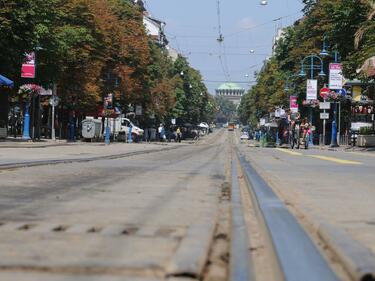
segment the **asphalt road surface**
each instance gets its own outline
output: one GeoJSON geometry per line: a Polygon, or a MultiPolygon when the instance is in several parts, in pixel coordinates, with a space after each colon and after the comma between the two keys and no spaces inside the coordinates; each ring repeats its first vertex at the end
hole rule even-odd
{"type": "Polygon", "coordinates": [[[221,188],[225,180],[225,173],[230,147],[226,133],[218,132],[209,139],[195,145],[183,145],[173,150],[143,154],[117,159],[98,160],[84,163],[68,163],[0,171],[0,280],[135,280],[163,280],[186,276],[200,276],[205,264],[217,217],[221,188]]]}
{"type": "MultiPolygon", "coordinates": [[[[102,146],[82,144],[64,147],[18,148],[0,148],[0,173],[0,280],[40,281],[73,280],[81,281],[112,280],[144,281],[225,280],[216,278],[205,279],[205,273],[216,271],[207,267],[208,255],[216,254],[221,259],[220,247],[227,251],[228,245],[215,242],[213,237],[225,238],[225,235],[214,235],[220,228],[229,233],[229,227],[222,223],[224,216],[229,214],[227,206],[223,202],[223,195],[232,179],[230,175],[233,150],[236,146],[293,213],[315,241],[320,241],[316,234],[322,225],[329,225],[341,230],[371,252],[375,254],[375,153],[318,150],[314,148],[307,150],[296,150],[253,147],[247,143],[240,143],[238,133],[220,130],[196,143],[157,145],[129,145],[125,144],[102,146]],[[42,160],[52,162],[59,159],[70,160],[65,163],[27,167],[21,167],[25,163],[42,160]],[[4,168],[8,164],[22,163],[20,167],[16,166],[4,168]]],[[[264,269],[256,271],[266,276],[270,266],[265,258],[254,262],[264,269]]],[[[222,277],[228,277],[228,269],[216,268],[222,277]]],[[[261,231],[255,229],[249,236],[256,237],[261,231]]],[[[257,253],[262,247],[253,248],[253,259],[257,253]]],[[[246,196],[242,199],[250,207],[251,203],[246,196]]],[[[266,277],[256,280],[270,280],[266,277]]],[[[251,220],[247,213],[246,221],[251,220]]]]}
{"type": "Polygon", "coordinates": [[[282,148],[268,148],[250,147],[246,144],[241,144],[241,150],[245,153],[247,158],[258,170],[266,180],[288,205],[307,216],[311,223],[317,226],[324,223],[332,225],[347,232],[350,236],[375,253],[375,152],[353,152],[321,150],[317,148],[294,150],[282,148]]]}

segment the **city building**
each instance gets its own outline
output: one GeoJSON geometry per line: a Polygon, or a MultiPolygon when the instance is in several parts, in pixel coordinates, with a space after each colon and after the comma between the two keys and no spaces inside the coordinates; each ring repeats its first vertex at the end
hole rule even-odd
{"type": "Polygon", "coordinates": [[[231,101],[237,106],[240,104],[243,94],[244,96],[245,90],[245,89],[241,87],[234,83],[223,83],[219,88],[215,90],[217,96],[221,96],[231,101]]]}

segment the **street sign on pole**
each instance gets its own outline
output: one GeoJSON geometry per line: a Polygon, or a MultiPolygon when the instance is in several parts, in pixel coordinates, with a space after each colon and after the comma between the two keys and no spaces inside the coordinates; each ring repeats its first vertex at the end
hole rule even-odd
{"type": "Polygon", "coordinates": [[[320,119],[329,119],[329,113],[320,113],[320,119]]]}
{"type": "Polygon", "coordinates": [[[325,87],[323,87],[320,91],[320,95],[324,100],[328,94],[329,94],[330,90],[329,88],[325,87]]]}
{"type": "Polygon", "coordinates": [[[347,91],[345,89],[341,89],[336,92],[342,96],[346,96],[347,95],[347,91]]]}
{"type": "Polygon", "coordinates": [[[325,109],[330,109],[330,102],[320,102],[319,104],[319,108],[322,109],[327,110],[325,109]]]}
{"type": "Polygon", "coordinates": [[[142,106],[140,105],[136,105],[136,115],[142,115],[142,106]]]}
{"type": "Polygon", "coordinates": [[[318,89],[317,84],[318,81],[315,79],[309,79],[307,80],[306,93],[306,100],[316,100],[317,98],[318,89]]]}
{"type": "Polygon", "coordinates": [[[342,65],[339,63],[331,63],[329,66],[329,88],[332,90],[338,90],[343,88],[343,82],[342,65]]]}
{"type": "Polygon", "coordinates": [[[49,104],[54,107],[55,107],[57,106],[59,102],[59,98],[57,96],[53,95],[49,100],[49,104]]]}
{"type": "Polygon", "coordinates": [[[298,109],[297,96],[290,96],[290,109],[292,113],[297,113],[299,108],[298,109]]]}

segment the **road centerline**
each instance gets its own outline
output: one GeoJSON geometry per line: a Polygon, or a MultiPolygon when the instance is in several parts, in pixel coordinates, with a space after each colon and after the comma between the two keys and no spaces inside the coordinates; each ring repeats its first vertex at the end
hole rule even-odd
{"type": "Polygon", "coordinates": [[[322,160],[333,162],[346,165],[362,165],[362,163],[360,162],[348,160],[341,159],[333,157],[324,156],[320,155],[306,155],[306,156],[322,160]]]}
{"type": "Polygon", "coordinates": [[[298,152],[292,151],[285,149],[280,148],[276,148],[277,151],[282,151],[280,152],[286,153],[293,156],[303,156],[310,157],[322,160],[327,161],[333,162],[345,165],[362,165],[363,163],[356,161],[342,159],[334,157],[325,156],[321,155],[305,154],[298,152]]]}
{"type": "Polygon", "coordinates": [[[277,151],[279,151],[295,156],[303,156],[303,154],[298,152],[292,151],[286,149],[276,148],[277,151]]]}

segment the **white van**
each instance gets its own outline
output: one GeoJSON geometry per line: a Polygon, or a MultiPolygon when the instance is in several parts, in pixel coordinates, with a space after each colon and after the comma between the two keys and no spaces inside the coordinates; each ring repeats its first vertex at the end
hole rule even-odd
{"type": "MultiPolygon", "coordinates": [[[[108,126],[109,124],[111,136],[115,136],[115,139],[122,140],[126,140],[128,139],[129,129],[131,126],[131,132],[133,141],[142,139],[144,132],[144,130],[135,125],[130,119],[123,117],[119,116],[121,117],[113,118],[109,118],[108,121],[108,126]]],[[[104,130],[105,130],[107,123],[105,123],[104,126],[104,130]]],[[[93,119],[93,117],[87,117],[87,119],[93,119]]],[[[98,119],[99,121],[103,118],[99,117],[98,119]]],[[[107,122],[107,119],[104,121],[107,122]]],[[[104,131],[103,134],[104,136],[104,131]]]]}
{"type": "Polygon", "coordinates": [[[109,121],[111,135],[114,135],[116,139],[121,139],[125,138],[128,139],[129,129],[131,126],[131,132],[133,141],[142,139],[144,132],[144,130],[135,125],[130,119],[123,117],[119,117],[117,118],[110,118],[109,121]]]}

